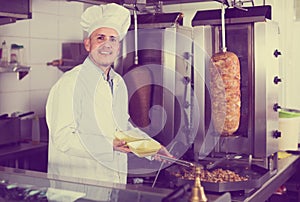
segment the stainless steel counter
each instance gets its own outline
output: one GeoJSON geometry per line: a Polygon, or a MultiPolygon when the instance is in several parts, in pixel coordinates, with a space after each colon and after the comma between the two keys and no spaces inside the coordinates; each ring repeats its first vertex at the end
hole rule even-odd
{"type": "Polygon", "coordinates": [[[264,183],[262,187],[252,192],[247,195],[247,194],[240,196],[232,196],[232,201],[256,202],[261,202],[266,200],[282,185],[293,176],[300,167],[300,160],[299,156],[295,155],[291,155],[291,156],[281,159],[278,160],[278,170],[276,174],[265,183],[264,183]]]}
{"type": "MultiPolygon", "coordinates": [[[[99,196],[98,198],[93,195],[96,193],[110,188],[114,194],[112,195],[115,201],[134,201],[141,202],[162,201],[167,196],[175,190],[160,188],[152,188],[148,186],[128,184],[126,185],[116,184],[107,182],[103,182],[91,180],[85,180],[78,178],[70,178],[59,176],[55,176],[44,173],[26,170],[3,167],[0,167],[0,184],[4,182],[15,183],[19,185],[29,185],[38,189],[46,189],[52,186],[52,182],[58,182],[62,184],[70,191],[77,191],[85,193],[85,196],[75,201],[82,201],[86,200],[99,201],[99,196]]],[[[206,193],[209,201],[219,202],[236,201],[244,201],[259,202],[267,200],[276,190],[280,186],[286,182],[300,167],[300,157],[293,155],[278,161],[278,172],[263,185],[262,187],[247,194],[237,195],[226,193],[220,194],[206,193]]],[[[187,193],[175,201],[179,202],[188,201],[190,193],[187,193]]]]}
{"type": "MultiPolygon", "coordinates": [[[[130,201],[143,202],[153,202],[162,201],[164,197],[171,193],[173,190],[169,189],[157,188],[153,188],[146,186],[135,185],[127,184],[128,185],[117,184],[77,178],[71,178],[59,176],[51,175],[46,173],[10,168],[4,167],[0,167],[0,189],[2,185],[2,190],[4,183],[9,184],[17,185],[22,188],[26,187],[27,189],[31,188],[33,190],[46,190],[49,188],[55,191],[57,195],[67,195],[68,191],[72,191],[74,195],[79,194],[77,195],[84,194],[82,197],[76,199],[76,201],[102,201],[101,198],[96,194],[107,190],[111,190],[113,199],[110,201],[126,202],[130,201]],[[53,188],[53,183],[58,183],[66,189],[63,190],[61,189],[53,188]]],[[[230,193],[224,193],[226,194],[214,195],[207,194],[209,201],[218,202],[226,202],[230,201],[230,193]]],[[[188,196],[184,196],[186,197],[182,197],[177,201],[187,201],[188,196]]]]}
{"type": "Polygon", "coordinates": [[[42,142],[35,144],[31,143],[24,143],[16,144],[1,146],[0,149],[0,165],[3,166],[13,167],[18,168],[31,170],[47,172],[47,159],[48,143],[42,142]]]}
{"type": "Polygon", "coordinates": [[[42,142],[37,144],[27,143],[21,143],[17,145],[13,145],[1,146],[0,149],[0,159],[3,160],[20,157],[24,156],[26,153],[30,153],[39,152],[47,150],[48,146],[47,148],[48,144],[46,143],[42,143],[42,142]]]}

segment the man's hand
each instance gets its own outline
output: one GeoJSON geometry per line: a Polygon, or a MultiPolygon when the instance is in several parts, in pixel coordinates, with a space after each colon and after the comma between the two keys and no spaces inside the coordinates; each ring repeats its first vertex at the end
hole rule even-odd
{"type": "Polygon", "coordinates": [[[170,154],[168,150],[162,145],[160,149],[157,153],[158,154],[154,155],[154,159],[160,161],[162,161],[162,158],[161,160],[160,155],[165,156],[171,158],[176,158],[171,154],[170,154]]]}
{"type": "Polygon", "coordinates": [[[124,140],[114,139],[113,142],[113,146],[114,150],[126,153],[129,153],[130,151],[130,150],[125,141],[124,140]]]}

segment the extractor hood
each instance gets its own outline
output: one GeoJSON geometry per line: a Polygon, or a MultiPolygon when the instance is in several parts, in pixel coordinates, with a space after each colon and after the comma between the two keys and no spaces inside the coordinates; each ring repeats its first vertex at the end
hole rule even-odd
{"type": "MultiPolygon", "coordinates": [[[[138,27],[139,29],[144,28],[161,28],[159,29],[171,27],[178,25],[182,25],[183,23],[183,14],[179,12],[174,12],[176,13],[164,13],[144,14],[139,14],[137,20],[138,27]]],[[[131,25],[129,29],[134,29],[134,18],[132,15],[131,20],[131,25]]]]}
{"type": "Polygon", "coordinates": [[[11,1],[5,0],[0,0],[0,25],[17,22],[15,21],[25,19],[31,19],[32,17],[31,4],[31,0],[9,0],[11,1]]]}
{"type": "MultiPolygon", "coordinates": [[[[252,23],[253,22],[263,22],[267,20],[267,19],[271,20],[272,19],[271,12],[271,8],[272,7],[269,5],[264,6],[244,7],[245,11],[237,8],[232,8],[226,9],[225,18],[226,23],[229,24],[252,23]]],[[[197,12],[192,20],[192,26],[213,25],[219,25],[221,24],[221,20],[220,18],[221,14],[221,10],[219,9],[217,10],[213,10],[199,11],[197,12]]]]}

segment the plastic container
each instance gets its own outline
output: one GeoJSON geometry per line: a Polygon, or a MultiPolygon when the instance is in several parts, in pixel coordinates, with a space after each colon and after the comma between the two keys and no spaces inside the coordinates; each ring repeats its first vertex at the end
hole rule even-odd
{"type": "Polygon", "coordinates": [[[39,144],[40,142],[40,130],[39,121],[39,117],[37,116],[36,115],[32,121],[32,144],[39,144]]]}
{"type": "Polygon", "coordinates": [[[10,58],[10,63],[13,64],[15,63],[20,64],[24,64],[24,46],[22,45],[13,44],[11,45],[10,58]]]}
{"type": "Polygon", "coordinates": [[[281,132],[281,136],[279,139],[278,146],[279,150],[283,151],[288,150],[298,150],[298,144],[300,141],[300,113],[292,112],[281,110],[279,113],[279,129],[281,132]]]}
{"type": "Polygon", "coordinates": [[[292,110],[288,111],[284,110],[280,110],[282,111],[279,111],[279,118],[291,118],[300,117],[300,113],[298,112],[296,112],[292,110]]]}

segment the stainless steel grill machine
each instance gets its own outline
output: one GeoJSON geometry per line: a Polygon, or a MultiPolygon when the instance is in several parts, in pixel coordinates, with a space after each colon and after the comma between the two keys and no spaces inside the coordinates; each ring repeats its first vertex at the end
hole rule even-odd
{"type": "MultiPolygon", "coordinates": [[[[280,138],[280,132],[278,129],[278,101],[279,85],[281,80],[279,76],[279,55],[281,54],[278,49],[279,41],[278,43],[279,29],[277,23],[271,20],[271,6],[258,6],[256,7],[249,7],[244,10],[234,8],[226,10],[226,33],[227,39],[226,43],[229,50],[237,54],[240,60],[241,80],[241,109],[240,124],[238,129],[233,136],[225,137],[216,136],[214,131],[210,126],[210,116],[211,112],[209,91],[207,89],[205,82],[199,82],[195,87],[195,92],[199,88],[205,96],[200,98],[204,104],[201,113],[202,120],[205,120],[203,125],[199,128],[198,135],[194,144],[194,151],[196,156],[201,159],[202,156],[213,155],[217,153],[246,155],[249,162],[260,164],[271,172],[276,172],[277,164],[278,138],[280,138]],[[216,145],[211,152],[211,145],[206,145],[207,141],[216,145]]],[[[195,41],[211,55],[219,51],[221,47],[221,31],[220,10],[198,11],[192,22],[194,29],[195,41]]],[[[208,77],[207,68],[204,69],[206,77],[208,77]]],[[[195,59],[195,68],[197,65],[197,59],[195,59]]]]}

